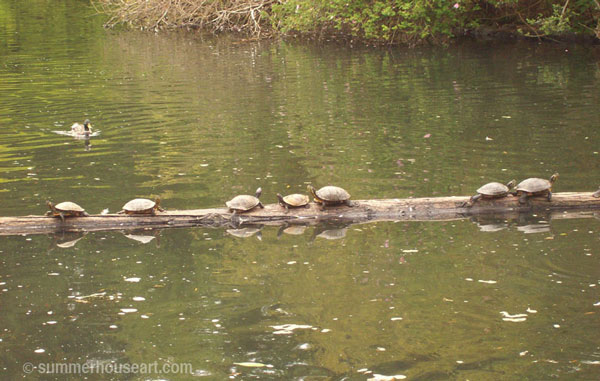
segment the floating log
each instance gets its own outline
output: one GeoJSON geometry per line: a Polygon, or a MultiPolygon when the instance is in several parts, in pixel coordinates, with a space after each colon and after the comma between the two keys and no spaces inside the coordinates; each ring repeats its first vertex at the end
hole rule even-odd
{"type": "Polygon", "coordinates": [[[593,197],[593,192],[565,192],[554,193],[551,203],[542,197],[530,198],[529,203],[524,205],[518,203],[518,198],[510,195],[504,198],[488,200],[480,200],[471,207],[461,206],[470,198],[463,196],[395,199],[353,200],[354,207],[342,206],[328,207],[323,210],[320,205],[311,202],[307,208],[296,208],[288,210],[277,204],[267,204],[264,209],[258,208],[246,213],[232,215],[227,208],[200,209],[158,212],[155,216],[147,215],[122,215],[118,214],[92,215],[88,217],[71,217],[62,222],[59,218],[40,216],[0,217],[0,235],[43,234],[64,231],[74,232],[86,231],[148,229],[201,226],[220,227],[240,227],[259,224],[266,225],[307,225],[327,221],[348,224],[375,221],[400,221],[405,220],[424,221],[460,219],[476,215],[495,214],[503,215],[534,211],[539,212],[583,211],[600,210],[600,198],[593,197]]]}

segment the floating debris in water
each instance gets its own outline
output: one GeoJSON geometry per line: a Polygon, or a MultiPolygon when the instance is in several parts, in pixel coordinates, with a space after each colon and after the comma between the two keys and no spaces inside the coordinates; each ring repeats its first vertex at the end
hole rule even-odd
{"type": "Polygon", "coordinates": [[[404,319],[401,317],[393,317],[389,320],[394,321],[400,321],[404,319]]]}
{"type": "Polygon", "coordinates": [[[600,365],[600,361],[596,360],[594,361],[585,360],[581,361],[582,364],[593,365],[600,365]]]}
{"type": "Polygon", "coordinates": [[[140,281],[142,279],[138,277],[131,277],[129,278],[128,278],[123,279],[127,282],[136,282],[136,283],[140,281]]]}
{"type": "Polygon", "coordinates": [[[273,333],[276,334],[292,334],[294,330],[299,329],[309,329],[313,328],[313,327],[309,325],[287,324],[283,324],[285,325],[280,325],[270,326],[275,329],[277,330],[273,333]]]}
{"type": "Polygon", "coordinates": [[[139,311],[135,308],[121,308],[120,311],[124,313],[133,313],[139,311]]]}
{"type": "Polygon", "coordinates": [[[526,350],[519,353],[519,354],[521,357],[527,355],[529,352],[526,350]]]}
{"type": "Polygon", "coordinates": [[[498,282],[494,280],[478,280],[479,283],[494,284],[495,284],[498,282]]]}
{"type": "Polygon", "coordinates": [[[378,374],[373,374],[373,377],[368,378],[368,381],[386,381],[399,380],[406,379],[406,375],[394,375],[390,376],[378,374]]]}
{"type": "Polygon", "coordinates": [[[68,296],[68,298],[74,298],[77,300],[81,300],[89,298],[101,297],[106,296],[106,292],[101,292],[99,293],[94,293],[89,295],[77,296],[68,296]]]}
{"type": "Polygon", "coordinates": [[[33,351],[36,353],[44,353],[45,351],[45,349],[41,348],[39,348],[33,351]]]}
{"type": "Polygon", "coordinates": [[[537,313],[537,310],[531,309],[529,306],[526,311],[529,313],[537,313]]]}
{"type": "Polygon", "coordinates": [[[526,319],[528,315],[526,314],[518,314],[512,315],[505,311],[501,311],[500,313],[504,316],[502,320],[504,321],[515,322],[521,322],[526,321],[526,319]]]}
{"type": "Polygon", "coordinates": [[[137,297],[133,297],[132,300],[137,301],[145,301],[146,299],[144,297],[136,296],[137,297]]]}
{"type": "Polygon", "coordinates": [[[415,253],[419,251],[420,250],[414,249],[405,249],[407,250],[402,250],[403,253],[415,253]]]}
{"type": "Polygon", "coordinates": [[[235,365],[237,365],[245,367],[264,367],[271,368],[274,366],[270,364],[265,364],[257,362],[236,362],[235,365]]]}

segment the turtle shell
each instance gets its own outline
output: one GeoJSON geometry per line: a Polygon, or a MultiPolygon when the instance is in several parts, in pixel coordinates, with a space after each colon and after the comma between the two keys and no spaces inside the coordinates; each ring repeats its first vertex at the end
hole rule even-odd
{"type": "Polygon", "coordinates": [[[516,190],[525,192],[532,193],[540,192],[548,190],[551,188],[552,184],[551,182],[545,179],[537,178],[529,178],[524,180],[518,184],[516,190]]]}
{"type": "Polygon", "coordinates": [[[284,197],[283,196],[283,201],[290,206],[295,207],[299,207],[307,205],[309,202],[309,198],[307,195],[299,194],[291,194],[284,197]]]}
{"type": "Polygon", "coordinates": [[[342,202],[346,201],[350,199],[350,195],[347,191],[342,188],[335,186],[325,186],[316,191],[315,193],[318,198],[325,201],[334,202],[342,202]]]}
{"type": "Polygon", "coordinates": [[[127,212],[136,212],[138,213],[150,211],[156,206],[156,202],[148,199],[140,198],[135,199],[131,200],[124,205],[122,209],[127,212]]]}
{"type": "Polygon", "coordinates": [[[62,212],[72,212],[77,213],[84,212],[85,210],[77,204],[72,202],[66,201],[68,202],[62,202],[54,206],[55,208],[56,209],[62,212]]]}
{"type": "Polygon", "coordinates": [[[246,211],[250,210],[258,205],[260,201],[257,197],[249,195],[239,195],[226,202],[227,207],[233,210],[246,211]]]}
{"type": "Polygon", "coordinates": [[[477,188],[477,193],[487,196],[500,196],[508,194],[509,190],[509,189],[506,185],[496,182],[491,182],[489,183],[484,185],[478,189],[477,188]]]}

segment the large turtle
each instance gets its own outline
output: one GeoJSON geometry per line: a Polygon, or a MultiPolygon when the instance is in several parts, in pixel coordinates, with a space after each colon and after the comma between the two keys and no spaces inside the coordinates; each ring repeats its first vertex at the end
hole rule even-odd
{"type": "Polygon", "coordinates": [[[560,175],[556,173],[551,176],[549,180],[538,178],[529,178],[522,181],[517,185],[516,190],[517,194],[519,197],[519,203],[523,204],[527,203],[528,197],[539,196],[545,196],[549,202],[551,201],[552,195],[551,189],[553,184],[560,175]]]}
{"type": "Polygon", "coordinates": [[[309,207],[309,203],[310,199],[307,195],[299,194],[291,194],[284,197],[281,194],[277,193],[277,196],[279,204],[286,208],[287,211],[289,208],[304,207],[309,207]]]}
{"type": "Polygon", "coordinates": [[[251,210],[257,206],[264,208],[263,204],[260,202],[259,198],[262,192],[262,188],[258,187],[254,196],[248,195],[239,195],[230,200],[226,202],[226,206],[232,211],[234,216],[238,212],[243,213],[251,210]]]}
{"type": "Polygon", "coordinates": [[[515,187],[517,181],[513,179],[505,185],[498,182],[491,182],[484,185],[477,189],[477,194],[473,196],[466,202],[461,205],[461,207],[469,206],[470,207],[477,201],[480,199],[489,199],[506,197],[509,193],[511,189],[515,187]]]}
{"type": "Polygon", "coordinates": [[[159,206],[160,202],[160,198],[157,197],[154,201],[147,199],[142,198],[138,198],[131,200],[124,205],[121,210],[116,214],[122,214],[124,213],[129,215],[138,214],[148,214],[155,215],[156,211],[165,211],[159,206]]]}
{"type": "Polygon", "coordinates": [[[350,195],[347,191],[342,188],[335,186],[326,186],[316,190],[312,185],[308,185],[307,188],[310,194],[312,194],[314,198],[317,203],[321,204],[323,209],[327,206],[337,205],[341,205],[343,204],[351,207],[354,206],[350,200],[350,195]]]}
{"type": "Polygon", "coordinates": [[[64,223],[65,217],[72,217],[89,216],[82,207],[75,203],[67,201],[54,205],[52,202],[48,201],[46,203],[50,210],[46,214],[47,216],[60,217],[64,223]]]}

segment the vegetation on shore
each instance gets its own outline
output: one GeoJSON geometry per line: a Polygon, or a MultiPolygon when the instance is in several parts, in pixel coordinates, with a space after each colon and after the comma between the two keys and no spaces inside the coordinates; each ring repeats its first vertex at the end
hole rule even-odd
{"type": "Polygon", "coordinates": [[[339,36],[381,44],[407,44],[412,45],[424,42],[442,43],[461,35],[474,32],[489,31],[538,38],[549,38],[580,37],[600,40],[600,0],[326,0],[93,0],[98,10],[111,16],[105,25],[112,27],[121,24],[149,29],[178,28],[183,27],[207,29],[213,32],[231,31],[240,32],[256,37],[291,34],[311,35],[321,37],[339,36]]]}

